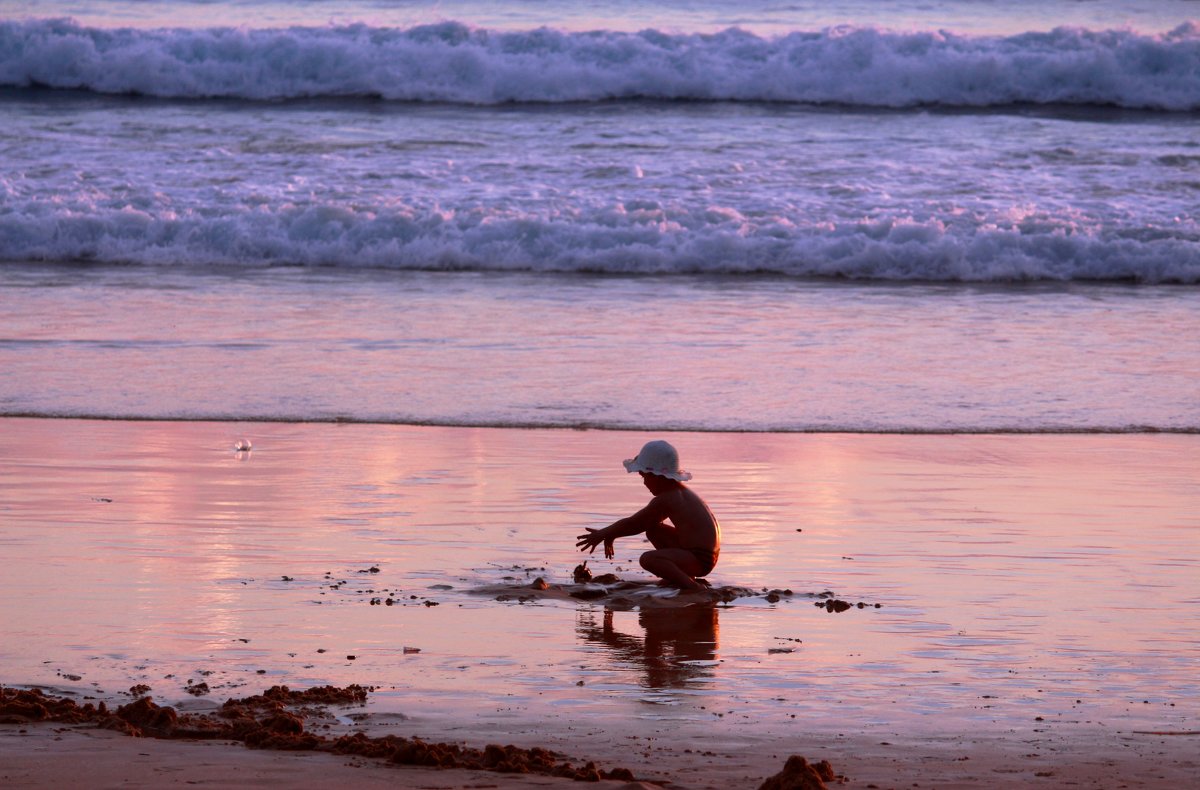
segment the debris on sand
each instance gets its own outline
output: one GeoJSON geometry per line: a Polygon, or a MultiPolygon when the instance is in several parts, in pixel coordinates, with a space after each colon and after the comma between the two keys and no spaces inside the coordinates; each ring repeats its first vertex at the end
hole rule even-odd
{"type": "MultiPolygon", "coordinates": [[[[704,591],[681,591],[676,588],[649,581],[624,580],[614,574],[592,576],[583,564],[575,568],[574,574],[577,579],[588,578],[586,582],[550,583],[541,575],[530,582],[515,584],[496,584],[468,590],[472,594],[489,596],[498,601],[522,603],[549,599],[596,602],[617,609],[703,606],[718,603],[727,604],[742,598],[769,596],[766,589],[761,593],[748,588],[727,586],[715,588],[702,581],[709,588],[704,591]]],[[[774,590],[780,599],[789,598],[794,594],[789,590],[774,590]]]]}
{"type": "Polygon", "coordinates": [[[826,790],[827,783],[838,779],[830,763],[824,760],[812,765],[802,756],[792,755],[788,759],[782,771],[764,781],[758,790],[826,790]]]}
{"type": "MultiPolygon", "coordinates": [[[[789,604],[801,598],[818,598],[815,605],[831,611],[843,611],[856,605],[835,599],[833,592],[799,593],[789,588],[752,588],[729,585],[715,586],[704,578],[695,579],[705,590],[682,590],[660,581],[624,579],[613,573],[593,574],[585,560],[571,571],[573,582],[552,582],[544,575],[523,579],[511,576],[502,576],[502,582],[465,590],[468,594],[487,595],[497,601],[522,603],[547,600],[594,602],[613,609],[675,608],[697,606],[728,605],[743,599],[759,598],[772,605],[789,604]]],[[[857,608],[865,608],[872,605],[863,603],[857,608]]]]}
{"type": "MultiPolygon", "coordinates": [[[[193,683],[190,679],[184,689],[188,693],[198,697],[206,695],[210,692],[210,688],[206,682],[202,681],[198,683],[193,683]]],[[[140,697],[144,695],[136,695],[140,697]]]]}
{"type": "Polygon", "coordinates": [[[107,708],[102,701],[98,708],[89,703],[81,707],[74,702],[65,698],[48,696],[39,691],[19,691],[0,687],[0,724],[21,724],[45,721],[57,721],[65,723],[81,723],[108,714],[107,708]]]}
{"type": "Polygon", "coordinates": [[[346,687],[324,686],[314,687],[304,690],[292,690],[285,686],[273,686],[261,695],[256,695],[238,700],[227,701],[224,705],[238,704],[256,706],[272,706],[276,704],[299,705],[348,705],[365,703],[369,693],[374,687],[352,684],[346,687]]]}
{"type": "Polygon", "coordinates": [[[362,733],[340,737],[332,742],[332,751],[337,754],[348,754],[386,760],[393,763],[441,768],[459,768],[507,773],[539,774],[585,781],[598,781],[602,779],[633,781],[633,773],[626,768],[617,768],[607,771],[600,769],[591,761],[577,767],[561,759],[561,755],[539,747],[525,749],[510,745],[504,746],[492,744],[481,750],[447,743],[429,743],[417,738],[394,736],[371,738],[362,733]]]}
{"type": "Polygon", "coordinates": [[[537,747],[529,749],[491,744],[482,749],[396,736],[370,737],[361,732],[334,738],[308,732],[305,728],[306,718],[322,712],[322,706],[364,703],[370,688],[354,685],[343,688],[325,686],[299,691],[276,685],[262,694],[228,701],[213,714],[179,713],[170,706],[160,706],[147,696],[111,711],[104,703],[80,705],[69,699],[48,695],[39,690],[18,690],[0,687],[0,723],[52,722],[93,725],[134,736],[168,739],[215,739],[240,741],[251,748],[297,751],[319,751],[386,760],[397,764],[535,774],[587,781],[611,780],[634,781],[632,772],[622,767],[604,771],[591,762],[576,766],[557,753],[537,747]]]}
{"type": "Polygon", "coordinates": [[[815,602],[814,605],[821,608],[825,608],[827,612],[834,613],[840,613],[853,608],[863,609],[868,608],[882,608],[882,604],[876,603],[872,604],[863,602],[859,602],[854,604],[844,600],[833,598],[815,602]]]}

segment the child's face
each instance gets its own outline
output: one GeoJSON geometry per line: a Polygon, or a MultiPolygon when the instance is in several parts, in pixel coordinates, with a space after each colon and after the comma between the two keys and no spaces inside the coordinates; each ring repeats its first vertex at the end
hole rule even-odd
{"type": "Polygon", "coordinates": [[[663,488],[663,484],[667,481],[663,478],[646,472],[639,472],[645,486],[651,493],[658,494],[663,488]]]}

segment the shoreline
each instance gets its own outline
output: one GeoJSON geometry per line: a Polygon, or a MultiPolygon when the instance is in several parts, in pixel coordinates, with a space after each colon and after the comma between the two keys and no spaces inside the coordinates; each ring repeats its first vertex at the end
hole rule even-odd
{"type": "Polygon", "coordinates": [[[637,433],[811,436],[952,437],[1021,436],[1189,436],[1200,435],[1200,426],[1181,427],[1140,425],[1099,427],[1048,426],[1033,428],[1006,427],[908,428],[856,428],[844,426],[824,427],[710,428],[693,426],[627,425],[588,423],[453,421],[360,418],[346,416],[314,417],[201,415],[197,416],[158,416],[90,414],[65,414],[26,412],[0,413],[0,420],[82,421],[113,423],[239,424],[298,425],[348,425],[429,428],[534,431],[593,431],[609,433],[637,433]]]}

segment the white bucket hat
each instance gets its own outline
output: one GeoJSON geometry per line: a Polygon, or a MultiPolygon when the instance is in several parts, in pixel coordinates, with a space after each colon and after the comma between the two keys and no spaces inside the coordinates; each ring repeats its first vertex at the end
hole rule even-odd
{"type": "Polygon", "coordinates": [[[623,464],[627,472],[644,472],[683,482],[691,479],[691,473],[679,469],[679,459],[677,450],[668,442],[661,440],[653,440],[645,444],[635,458],[625,460],[623,464]]]}

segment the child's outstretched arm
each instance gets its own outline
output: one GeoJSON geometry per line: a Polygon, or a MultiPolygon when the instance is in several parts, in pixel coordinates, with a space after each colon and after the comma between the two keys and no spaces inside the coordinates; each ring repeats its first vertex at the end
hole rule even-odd
{"type": "Polygon", "coordinates": [[[603,542],[606,559],[614,558],[613,541],[618,538],[641,534],[651,527],[662,522],[669,514],[666,504],[657,496],[648,505],[631,516],[621,519],[602,529],[587,528],[587,533],[577,536],[577,545],[581,551],[588,551],[593,554],[596,546],[603,542]]]}

